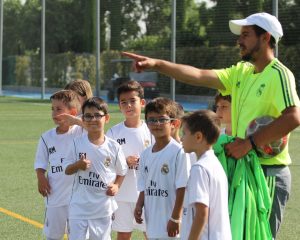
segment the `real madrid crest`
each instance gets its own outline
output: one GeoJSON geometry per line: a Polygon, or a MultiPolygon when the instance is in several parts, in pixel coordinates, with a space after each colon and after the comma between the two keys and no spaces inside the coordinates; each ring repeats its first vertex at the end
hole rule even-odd
{"type": "Polygon", "coordinates": [[[150,143],[149,140],[145,140],[144,145],[145,148],[149,146],[150,143]]]}
{"type": "Polygon", "coordinates": [[[163,164],[161,169],[161,173],[164,175],[168,174],[169,172],[169,168],[167,164],[163,164]]]}
{"type": "Polygon", "coordinates": [[[104,162],[104,164],[106,167],[110,167],[109,166],[111,163],[111,159],[108,157],[107,157],[104,162]]]}

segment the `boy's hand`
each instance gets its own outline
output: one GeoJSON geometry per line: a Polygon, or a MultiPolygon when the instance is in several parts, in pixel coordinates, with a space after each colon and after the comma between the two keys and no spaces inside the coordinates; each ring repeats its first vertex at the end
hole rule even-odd
{"type": "Polygon", "coordinates": [[[117,193],[119,189],[119,188],[118,184],[113,183],[111,184],[107,187],[106,195],[107,194],[109,196],[115,196],[117,193]]]}
{"type": "Polygon", "coordinates": [[[176,223],[170,220],[169,219],[167,226],[167,230],[169,238],[170,237],[177,237],[175,236],[179,234],[180,227],[180,223],[176,223]]]}
{"type": "Polygon", "coordinates": [[[139,162],[139,157],[137,156],[128,156],[126,159],[127,165],[130,167],[134,167],[138,166],[139,162]]]}
{"type": "Polygon", "coordinates": [[[86,159],[84,155],[81,155],[80,160],[77,161],[78,167],[78,169],[85,170],[89,168],[90,168],[91,164],[91,161],[87,159],[86,159]]]}
{"type": "Polygon", "coordinates": [[[49,193],[50,195],[51,188],[47,178],[46,179],[45,175],[39,175],[38,180],[38,190],[40,194],[44,197],[48,196],[49,193]]]}
{"type": "Polygon", "coordinates": [[[134,211],[134,215],[135,219],[138,224],[142,224],[143,222],[142,215],[142,211],[143,213],[142,207],[138,206],[137,205],[134,211]]]}

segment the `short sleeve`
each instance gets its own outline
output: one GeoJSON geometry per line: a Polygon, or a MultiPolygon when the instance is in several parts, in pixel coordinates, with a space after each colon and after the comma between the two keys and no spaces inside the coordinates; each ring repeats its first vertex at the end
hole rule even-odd
{"type": "Polygon", "coordinates": [[[72,142],[72,146],[69,147],[67,152],[65,161],[63,161],[63,167],[65,170],[67,166],[74,163],[78,160],[79,160],[79,155],[76,154],[76,147],[74,139],[72,142]]]}
{"type": "Polygon", "coordinates": [[[230,76],[232,76],[233,67],[229,67],[231,68],[220,69],[216,70],[215,69],[213,70],[217,75],[222,84],[224,85],[225,89],[226,90],[219,90],[222,95],[230,95],[232,91],[232,79],[234,79],[230,76]]]}
{"type": "Polygon", "coordinates": [[[43,138],[44,137],[40,137],[37,149],[36,154],[35,160],[34,167],[35,170],[39,168],[42,169],[47,170],[48,166],[48,158],[49,160],[48,152],[48,148],[43,138]]]}
{"type": "Polygon", "coordinates": [[[118,146],[117,149],[116,167],[116,173],[117,175],[122,176],[126,175],[128,168],[126,161],[126,159],[122,150],[120,146],[118,146]]]}
{"type": "MultiPolygon", "coordinates": [[[[276,65],[272,68],[274,68],[277,74],[276,75],[277,80],[276,83],[276,88],[274,92],[274,96],[277,98],[273,98],[273,103],[278,112],[282,112],[285,109],[289,107],[296,106],[300,106],[299,102],[299,98],[296,91],[295,79],[293,74],[287,69],[276,65]]],[[[274,80],[273,83],[274,85],[274,80]]]]}
{"type": "Polygon", "coordinates": [[[181,148],[177,155],[176,162],[176,181],[175,183],[176,189],[184,187],[186,187],[189,176],[190,169],[191,167],[191,163],[189,154],[185,153],[183,149],[184,148],[181,148]]]}
{"type": "Polygon", "coordinates": [[[188,204],[201,203],[209,207],[209,176],[205,169],[198,165],[193,165],[191,172],[188,189],[188,204]]]}
{"type": "Polygon", "coordinates": [[[144,152],[142,152],[140,157],[139,164],[139,171],[137,173],[137,185],[138,191],[144,191],[145,189],[145,168],[144,170],[145,162],[144,164],[145,159],[144,152]]]}

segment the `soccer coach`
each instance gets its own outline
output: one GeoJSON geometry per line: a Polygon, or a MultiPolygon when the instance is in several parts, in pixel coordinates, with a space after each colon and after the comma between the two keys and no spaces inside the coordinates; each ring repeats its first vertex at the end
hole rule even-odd
{"type": "MultiPolygon", "coordinates": [[[[152,69],[184,83],[217,89],[224,95],[232,95],[232,135],[236,137],[235,141],[226,146],[226,151],[228,155],[238,159],[244,156],[252,149],[267,144],[288,134],[300,125],[299,99],[296,92],[295,80],[291,71],[274,56],[274,49],[283,35],[282,26],[276,17],[266,13],[255,13],[244,19],[229,21],[229,27],[232,33],[239,35],[237,42],[239,46],[242,61],[228,68],[216,70],[199,69],[191,66],[178,64],[162,60],[124,52],[123,55],[134,59],[136,71],[140,72],[146,69],[152,69]],[[277,118],[266,127],[255,133],[250,139],[245,137],[245,133],[249,123],[254,119],[262,116],[271,116],[277,118]]],[[[265,159],[259,159],[269,184],[270,190],[274,195],[271,214],[269,219],[272,233],[274,240],[279,229],[285,207],[289,196],[291,184],[291,177],[288,165],[292,162],[286,147],[282,152],[273,158],[265,159]]]]}

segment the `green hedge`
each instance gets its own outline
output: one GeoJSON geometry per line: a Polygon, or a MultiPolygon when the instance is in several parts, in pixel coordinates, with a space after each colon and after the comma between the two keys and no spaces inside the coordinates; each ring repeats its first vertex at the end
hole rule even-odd
{"type": "MultiPolygon", "coordinates": [[[[73,79],[81,78],[89,80],[92,86],[95,87],[96,63],[95,55],[89,54],[77,54],[70,52],[60,54],[52,54],[46,55],[46,79],[47,77],[46,87],[62,88],[73,79]]],[[[196,48],[189,47],[176,49],[176,62],[191,65],[197,67],[212,69],[227,67],[239,61],[239,52],[238,48],[228,47],[223,46],[208,48],[204,46],[196,48]]],[[[40,61],[40,56],[33,54],[29,54],[25,56],[11,56],[3,59],[3,85],[11,85],[40,86],[40,78],[41,74],[40,61]]],[[[120,51],[103,51],[101,55],[100,69],[101,89],[106,89],[114,73],[118,73],[121,76],[127,75],[130,70],[130,63],[122,62],[116,63],[111,60],[122,58],[120,51]]],[[[298,90],[300,90],[300,44],[292,47],[279,46],[279,58],[295,75],[298,90]]],[[[176,82],[176,94],[199,95],[210,95],[214,94],[214,90],[210,90],[206,88],[196,87],[176,82]]],[[[156,57],[169,60],[171,55],[170,50],[160,49],[153,51],[138,52],[147,56],[156,57]]],[[[166,93],[170,92],[170,81],[166,76],[160,75],[158,83],[161,92],[166,93]]]]}

